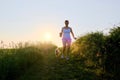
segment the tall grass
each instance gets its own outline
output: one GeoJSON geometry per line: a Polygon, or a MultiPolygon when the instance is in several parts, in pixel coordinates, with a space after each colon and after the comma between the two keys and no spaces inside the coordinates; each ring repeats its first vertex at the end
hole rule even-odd
{"type": "Polygon", "coordinates": [[[38,45],[23,46],[18,48],[4,49],[0,49],[0,80],[16,80],[14,79],[18,78],[26,72],[31,66],[35,64],[38,60],[41,61],[40,63],[42,63],[42,60],[43,56],[42,58],[42,53],[46,51],[42,49],[42,47],[47,48],[47,51],[49,51],[47,46],[49,45],[49,46],[52,44],[44,44],[44,47],[43,44],[36,44],[38,45]]]}

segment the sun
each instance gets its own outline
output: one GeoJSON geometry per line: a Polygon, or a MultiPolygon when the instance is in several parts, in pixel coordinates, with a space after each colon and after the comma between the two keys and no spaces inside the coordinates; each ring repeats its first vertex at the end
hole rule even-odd
{"type": "Polygon", "coordinates": [[[45,32],[44,39],[46,41],[51,41],[52,40],[52,36],[51,33],[47,32],[46,34],[45,32]]]}

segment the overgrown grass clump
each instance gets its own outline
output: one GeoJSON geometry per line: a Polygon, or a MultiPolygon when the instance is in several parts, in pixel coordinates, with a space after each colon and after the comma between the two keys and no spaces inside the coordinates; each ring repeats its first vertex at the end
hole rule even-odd
{"type": "Polygon", "coordinates": [[[41,63],[42,61],[42,57],[40,49],[36,47],[34,47],[30,46],[32,47],[27,47],[16,49],[0,49],[0,80],[14,80],[19,77],[31,67],[37,60],[41,59],[41,63]]]}

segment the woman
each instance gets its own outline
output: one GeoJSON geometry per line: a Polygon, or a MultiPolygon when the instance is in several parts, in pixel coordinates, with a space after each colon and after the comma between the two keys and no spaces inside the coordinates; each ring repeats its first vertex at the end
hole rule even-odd
{"type": "Polygon", "coordinates": [[[62,37],[63,49],[61,58],[64,58],[66,49],[67,49],[66,59],[68,60],[69,58],[69,54],[71,42],[71,39],[70,32],[75,40],[77,38],[75,37],[71,27],[67,26],[69,25],[69,21],[67,20],[65,20],[65,25],[66,26],[62,27],[62,29],[60,33],[60,37],[62,37]]]}

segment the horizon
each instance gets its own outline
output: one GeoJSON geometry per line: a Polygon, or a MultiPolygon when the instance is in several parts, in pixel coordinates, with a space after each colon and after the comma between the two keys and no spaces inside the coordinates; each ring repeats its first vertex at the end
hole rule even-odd
{"type": "MultiPolygon", "coordinates": [[[[3,49],[1,48],[6,49],[4,48],[8,49],[17,48],[21,46],[18,44],[21,44],[23,48],[24,47],[27,46],[25,47],[31,46],[39,46],[41,44],[42,45],[47,44],[51,44],[57,47],[62,47],[62,45],[58,45],[54,43],[50,40],[48,39],[52,36],[48,34],[44,34],[47,36],[44,36],[46,39],[42,41],[38,41],[40,40],[36,41],[38,40],[34,41],[30,40],[26,41],[28,40],[24,41],[26,40],[20,41],[6,41],[0,40],[0,45],[1,43],[0,48],[3,49]],[[46,40],[47,39],[49,40],[46,40]]],[[[114,28],[119,27],[120,25],[116,26],[118,25],[114,25],[113,27],[108,30],[107,28],[107,32],[99,31],[94,31],[97,32],[101,32],[105,35],[109,35],[110,30],[114,28]]],[[[91,33],[93,32],[88,32],[82,35],[77,37],[78,38],[82,37],[90,33],[91,33]]],[[[73,40],[72,43],[76,41],[77,40],[73,40]]],[[[62,41],[61,42],[62,44],[62,41]]]]}

